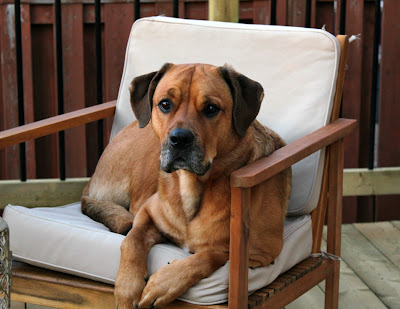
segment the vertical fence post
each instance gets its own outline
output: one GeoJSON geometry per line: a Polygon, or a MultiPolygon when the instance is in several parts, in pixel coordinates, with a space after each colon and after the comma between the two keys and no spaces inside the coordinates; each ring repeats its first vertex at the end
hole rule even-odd
{"type": "Polygon", "coordinates": [[[375,130],[376,114],[377,96],[377,92],[378,84],[377,86],[378,76],[378,61],[379,53],[380,35],[381,19],[380,0],[375,0],[375,18],[374,33],[373,48],[372,71],[372,78],[370,111],[369,134],[368,161],[368,169],[372,170],[374,167],[374,160],[375,138],[375,130]]]}
{"type": "MultiPolygon", "coordinates": [[[[59,115],[64,113],[64,99],[63,76],[63,70],[62,47],[62,31],[61,27],[62,23],[61,18],[61,0],[55,0],[55,29],[56,51],[56,61],[57,83],[57,91],[58,113],[59,115]]],[[[60,131],[58,135],[59,137],[59,171],[61,180],[65,180],[66,176],[65,157],[65,135],[64,131],[60,131]]]]}
{"type": "Polygon", "coordinates": [[[311,26],[311,15],[312,5],[311,0],[306,0],[305,18],[305,26],[306,28],[310,28],[311,26]]]}
{"type": "MultiPolygon", "coordinates": [[[[400,113],[400,103],[399,105],[400,91],[399,83],[400,77],[400,62],[399,57],[400,43],[399,39],[400,35],[400,25],[399,21],[400,1],[396,0],[385,0],[382,10],[382,22],[380,76],[379,101],[379,133],[378,138],[379,142],[378,147],[378,167],[400,166],[400,146],[398,141],[400,134],[400,123],[397,118],[400,113]]],[[[400,197],[392,195],[377,196],[375,219],[380,221],[383,220],[392,220],[400,218],[400,197]]]]}
{"type": "Polygon", "coordinates": [[[173,17],[178,18],[179,16],[179,0],[173,0],[173,17]]]}
{"type": "MultiPolygon", "coordinates": [[[[20,0],[15,0],[14,3],[15,33],[16,59],[17,87],[18,103],[18,122],[19,126],[23,126],[25,122],[24,103],[23,75],[22,50],[21,25],[21,15],[20,0]]],[[[26,181],[26,152],[25,154],[26,147],[24,142],[19,145],[20,169],[20,177],[21,181],[26,181]]]]}
{"type": "Polygon", "coordinates": [[[336,24],[335,31],[337,35],[340,34],[345,34],[346,18],[346,0],[336,0],[336,24]]]}
{"type": "Polygon", "coordinates": [[[138,19],[140,19],[140,0],[134,0],[134,17],[135,21],[138,19]]]}
{"type": "Polygon", "coordinates": [[[277,0],[271,0],[270,15],[271,15],[270,20],[270,24],[272,25],[276,25],[277,23],[277,17],[276,19],[277,11],[277,0]]]}
{"type": "MultiPolygon", "coordinates": [[[[97,104],[103,103],[103,89],[102,68],[102,51],[101,28],[101,4],[100,0],[95,0],[95,24],[96,58],[96,88],[97,104]]],[[[98,156],[99,159],[103,151],[104,146],[103,137],[103,125],[104,121],[100,119],[97,123],[97,136],[98,156]]]]}

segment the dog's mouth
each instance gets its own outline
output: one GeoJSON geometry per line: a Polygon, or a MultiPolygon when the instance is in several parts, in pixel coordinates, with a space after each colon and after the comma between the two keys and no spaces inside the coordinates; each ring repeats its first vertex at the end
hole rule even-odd
{"type": "Polygon", "coordinates": [[[181,157],[177,157],[174,162],[174,165],[183,165],[183,166],[187,165],[187,161],[183,158],[181,157]]]}
{"type": "Polygon", "coordinates": [[[199,146],[193,146],[190,150],[180,151],[175,149],[167,144],[164,144],[161,150],[160,161],[160,167],[164,172],[170,173],[174,172],[178,170],[186,170],[197,175],[202,176],[211,168],[211,163],[207,161],[204,161],[204,153],[199,146]]]}

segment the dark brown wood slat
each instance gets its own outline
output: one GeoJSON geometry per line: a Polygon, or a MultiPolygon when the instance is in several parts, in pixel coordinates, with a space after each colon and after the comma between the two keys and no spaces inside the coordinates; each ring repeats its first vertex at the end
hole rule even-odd
{"type": "MultiPolygon", "coordinates": [[[[367,134],[368,130],[362,127],[361,115],[362,101],[362,77],[364,74],[364,69],[362,65],[362,52],[364,41],[356,40],[349,50],[349,60],[348,58],[349,69],[346,73],[346,82],[343,91],[343,102],[342,113],[343,117],[357,119],[360,126],[345,138],[345,147],[346,151],[345,162],[345,166],[351,168],[360,167],[359,162],[360,153],[368,153],[368,143],[360,144],[360,135],[367,134]]],[[[363,25],[364,23],[363,17],[364,13],[364,0],[346,0],[346,33],[356,34],[360,34],[364,37],[363,25]]],[[[343,212],[345,220],[344,222],[348,223],[357,221],[357,197],[344,197],[344,203],[343,212]]]]}
{"type": "MultiPolygon", "coordinates": [[[[71,4],[63,6],[62,11],[62,29],[63,51],[63,63],[64,105],[65,112],[69,112],[85,108],[85,77],[84,72],[85,66],[84,59],[83,8],[82,4],[71,4]]],[[[87,176],[87,161],[81,158],[86,158],[87,154],[86,133],[86,126],[79,126],[81,127],[71,128],[65,132],[65,145],[66,177],[80,177],[87,176]]]]}
{"type": "Polygon", "coordinates": [[[259,290],[255,292],[251,295],[255,295],[260,298],[261,298],[261,302],[265,301],[267,298],[269,294],[267,291],[264,293],[259,290]]]}
{"type": "Polygon", "coordinates": [[[113,115],[115,111],[116,101],[112,101],[110,102],[76,111],[53,117],[22,126],[0,132],[0,149],[16,144],[43,136],[70,128],[78,126],[108,117],[113,115]]]}
{"type": "MultiPolygon", "coordinates": [[[[386,1],[383,7],[382,20],[382,55],[380,76],[379,107],[378,167],[400,166],[400,146],[398,142],[400,134],[400,121],[397,120],[400,113],[400,103],[399,105],[400,91],[399,83],[400,77],[400,61],[398,56],[400,48],[400,43],[399,39],[400,33],[399,19],[400,1],[386,1]]],[[[375,218],[377,221],[398,219],[400,215],[400,196],[388,195],[390,196],[379,196],[376,200],[376,211],[375,218]]]]}
{"type": "Polygon", "coordinates": [[[274,289],[274,294],[278,294],[279,292],[285,288],[285,283],[283,282],[277,282],[275,281],[268,286],[274,289]]]}
{"type": "MultiPolygon", "coordinates": [[[[252,309],[256,307],[257,306],[257,302],[254,300],[249,298],[248,301],[248,309],[252,309]]],[[[239,308],[241,307],[236,307],[239,308]]]]}
{"type": "Polygon", "coordinates": [[[312,267],[319,266],[321,263],[321,259],[318,257],[310,257],[299,264],[304,265],[306,265],[312,267]]]}
{"type": "Polygon", "coordinates": [[[284,287],[286,287],[291,283],[291,279],[283,276],[284,275],[280,275],[275,281],[279,283],[282,283],[284,287]]]}
{"type": "MultiPolygon", "coordinates": [[[[47,24],[40,27],[31,27],[32,59],[33,90],[34,116],[35,122],[53,117],[57,115],[58,111],[56,91],[56,72],[55,49],[55,36],[53,30],[53,25],[47,24]]],[[[36,157],[41,159],[36,160],[37,178],[59,178],[59,166],[58,161],[59,155],[58,138],[58,134],[52,134],[35,140],[36,157]]],[[[52,22],[54,22],[54,5],[48,5],[51,10],[52,22]]],[[[31,7],[31,21],[34,14],[31,7]]],[[[46,14],[42,9],[41,13],[46,14]]]]}
{"type": "MultiPolygon", "coordinates": [[[[249,6],[251,6],[251,9],[246,8],[247,10],[248,11],[252,13],[251,17],[253,21],[253,23],[258,24],[270,24],[270,15],[271,17],[270,10],[270,5],[266,5],[265,1],[253,1],[253,3],[248,3],[249,6]]],[[[245,9],[243,4],[241,4],[240,7],[241,11],[245,9]]],[[[245,18],[242,13],[241,15],[240,13],[240,18],[243,19],[245,18]]],[[[246,16],[247,18],[250,16],[246,16]]]]}
{"type": "MultiPolygon", "coordinates": [[[[357,40],[352,43],[348,57],[349,68],[346,73],[346,82],[343,89],[343,101],[351,102],[351,104],[343,104],[342,111],[342,117],[356,119],[360,121],[361,110],[362,100],[361,102],[363,69],[362,64],[362,56],[363,40],[357,40]]],[[[346,33],[357,34],[361,34],[363,37],[363,26],[364,0],[346,0],[346,33]]],[[[345,138],[346,151],[345,164],[346,167],[359,167],[359,154],[361,151],[368,152],[368,144],[360,145],[359,139],[361,127],[359,126],[354,131],[345,138]],[[365,148],[360,150],[360,146],[365,148]]]]}
{"type": "Polygon", "coordinates": [[[272,296],[273,294],[274,296],[275,291],[272,289],[268,287],[264,287],[266,288],[263,288],[257,291],[257,292],[265,294],[265,297],[266,299],[272,296]]]}
{"type": "Polygon", "coordinates": [[[291,0],[293,1],[288,1],[288,11],[287,16],[288,14],[288,19],[287,21],[289,26],[295,26],[304,27],[305,25],[305,14],[306,4],[304,0],[291,0]]]}
{"type": "Polygon", "coordinates": [[[283,289],[289,285],[289,281],[280,276],[276,279],[275,279],[274,283],[279,287],[279,291],[283,290],[283,289]]]}
{"type": "MultiPolygon", "coordinates": [[[[0,5],[0,35],[1,55],[4,60],[1,61],[0,70],[0,75],[2,75],[2,96],[0,104],[0,129],[6,129],[18,126],[18,103],[17,88],[16,65],[15,33],[10,33],[7,28],[11,27],[14,28],[14,15],[14,10],[4,5],[0,5]]],[[[2,151],[2,155],[0,164],[1,176],[7,179],[19,179],[20,175],[19,156],[19,147],[16,145],[2,151]]]]}
{"type": "Polygon", "coordinates": [[[255,302],[256,306],[257,305],[261,304],[263,300],[263,296],[262,296],[258,294],[254,294],[254,293],[250,295],[248,299],[249,299],[249,303],[250,305],[250,301],[255,302]]]}
{"type": "Polygon", "coordinates": [[[286,274],[283,274],[279,277],[281,277],[288,282],[288,285],[292,283],[296,280],[296,276],[288,274],[284,273],[286,274]]]}
{"type": "Polygon", "coordinates": [[[286,274],[287,274],[295,277],[295,281],[296,280],[300,278],[304,275],[301,270],[292,269],[286,272],[286,274]]]}
{"type": "MultiPolygon", "coordinates": [[[[32,51],[31,18],[31,6],[23,3],[21,12],[22,16],[21,21],[21,30],[23,57],[23,77],[24,105],[25,123],[30,123],[34,122],[33,85],[32,60],[32,51]]],[[[35,141],[30,141],[26,143],[26,157],[27,179],[32,179],[36,178],[36,160],[35,141]]]]}
{"type": "MultiPolygon", "coordinates": [[[[118,94],[124,63],[126,47],[128,40],[132,23],[134,19],[134,13],[132,4],[126,3],[111,3],[103,7],[102,12],[104,20],[104,42],[108,42],[104,46],[104,69],[103,73],[104,79],[103,83],[104,85],[103,94],[106,101],[116,98],[118,94]]],[[[109,142],[113,119],[109,118],[104,120],[104,146],[106,146],[109,142]]]]}
{"type": "Polygon", "coordinates": [[[287,20],[288,16],[287,11],[287,7],[288,5],[286,0],[277,0],[277,14],[276,18],[277,22],[277,25],[281,25],[286,26],[287,24],[287,20]]]}
{"type": "MultiPolygon", "coordinates": [[[[363,72],[362,77],[361,111],[360,118],[360,144],[365,150],[364,145],[369,145],[370,140],[371,128],[370,123],[371,119],[371,110],[370,106],[376,99],[376,94],[372,86],[373,76],[374,70],[372,60],[374,57],[374,43],[375,9],[376,1],[372,2],[364,1],[364,11],[363,16],[364,20],[362,38],[363,43],[362,50],[362,68],[363,72]],[[375,96],[374,100],[371,98],[375,96]]],[[[374,221],[375,201],[375,197],[369,196],[359,196],[357,199],[357,222],[370,222],[374,221]]],[[[369,163],[370,149],[367,151],[360,151],[359,158],[359,167],[367,167],[369,163]]],[[[343,216],[346,222],[351,221],[343,216]]]]}
{"type": "Polygon", "coordinates": [[[304,265],[297,265],[296,268],[300,270],[306,274],[311,271],[311,268],[304,265]]]}

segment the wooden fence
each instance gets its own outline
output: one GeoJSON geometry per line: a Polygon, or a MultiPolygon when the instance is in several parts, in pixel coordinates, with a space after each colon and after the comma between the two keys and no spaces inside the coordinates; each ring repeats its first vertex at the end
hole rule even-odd
{"type": "MultiPolygon", "coordinates": [[[[239,21],[247,23],[290,25],[323,28],[332,33],[360,34],[360,40],[354,41],[351,45],[343,98],[342,117],[359,119],[359,126],[356,132],[346,139],[345,167],[349,168],[366,167],[374,162],[377,167],[400,166],[400,123],[397,119],[400,114],[400,0],[377,1],[373,0],[249,0],[240,2],[239,21]],[[375,102],[378,101],[378,122],[377,145],[373,143],[375,120],[369,116],[374,113],[375,102]],[[380,53],[375,55],[379,61],[380,73],[374,69],[374,49],[380,47],[380,53]],[[383,3],[381,23],[380,9],[375,7],[383,3]]],[[[55,8],[51,0],[24,0],[21,5],[22,63],[24,115],[23,122],[27,123],[56,115],[59,111],[58,97],[56,49],[55,20],[55,8]]],[[[98,69],[96,58],[95,4],[87,0],[64,0],[61,5],[62,60],[63,74],[63,108],[66,112],[97,104],[96,76],[98,69]]],[[[107,0],[101,3],[101,39],[102,97],[104,102],[115,99],[117,95],[123,67],[125,48],[132,23],[138,14],[136,1],[107,0]]],[[[0,0],[0,130],[18,126],[21,121],[18,106],[16,36],[14,25],[14,0],[0,0]]],[[[98,157],[98,131],[95,123],[65,131],[65,163],[66,177],[86,177],[93,173],[98,157]]],[[[59,136],[53,135],[26,143],[26,175],[27,179],[60,177],[59,136]]],[[[400,219],[400,196],[380,196],[376,197],[345,197],[344,222],[400,219]]],[[[0,151],[0,179],[20,179],[22,170],[18,145],[0,151]]],[[[181,0],[177,12],[181,18],[208,19],[208,2],[203,0],[181,0]]],[[[172,1],[162,0],[141,0],[140,17],[164,14],[168,16],[173,16],[174,7],[172,1]]],[[[104,146],[108,140],[112,119],[108,119],[102,124],[104,146]]]]}

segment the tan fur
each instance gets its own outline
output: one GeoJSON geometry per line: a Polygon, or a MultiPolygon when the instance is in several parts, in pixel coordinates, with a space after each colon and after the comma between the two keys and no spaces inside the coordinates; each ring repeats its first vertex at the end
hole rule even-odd
{"type": "MultiPolygon", "coordinates": [[[[121,261],[116,283],[115,294],[118,308],[130,308],[140,303],[141,307],[148,308],[153,304],[157,307],[163,306],[178,297],[197,281],[210,275],[228,260],[230,213],[230,174],[235,170],[271,153],[285,144],[277,134],[254,120],[242,138],[237,134],[232,124],[233,103],[231,91],[216,66],[198,65],[172,65],[159,82],[154,93],[151,123],[140,130],[136,122],[128,126],[117,135],[106,149],[82,198],[82,211],[118,232],[127,233],[134,216],[133,226],[124,240],[121,249],[121,261]],[[212,162],[211,168],[202,177],[184,170],[168,173],[160,170],[160,145],[167,140],[170,133],[175,127],[184,127],[192,130],[205,151],[203,159],[212,162]],[[147,254],[153,244],[167,240],[187,249],[194,254],[188,258],[163,267],[145,284],[147,254]],[[205,102],[212,100],[222,109],[214,119],[207,119],[202,113],[205,102]],[[156,105],[165,97],[174,101],[174,110],[168,114],[162,113],[156,105]]],[[[287,170],[251,189],[252,201],[250,211],[250,267],[268,266],[279,254],[283,245],[283,225],[290,193],[291,171],[287,170]]]]}

